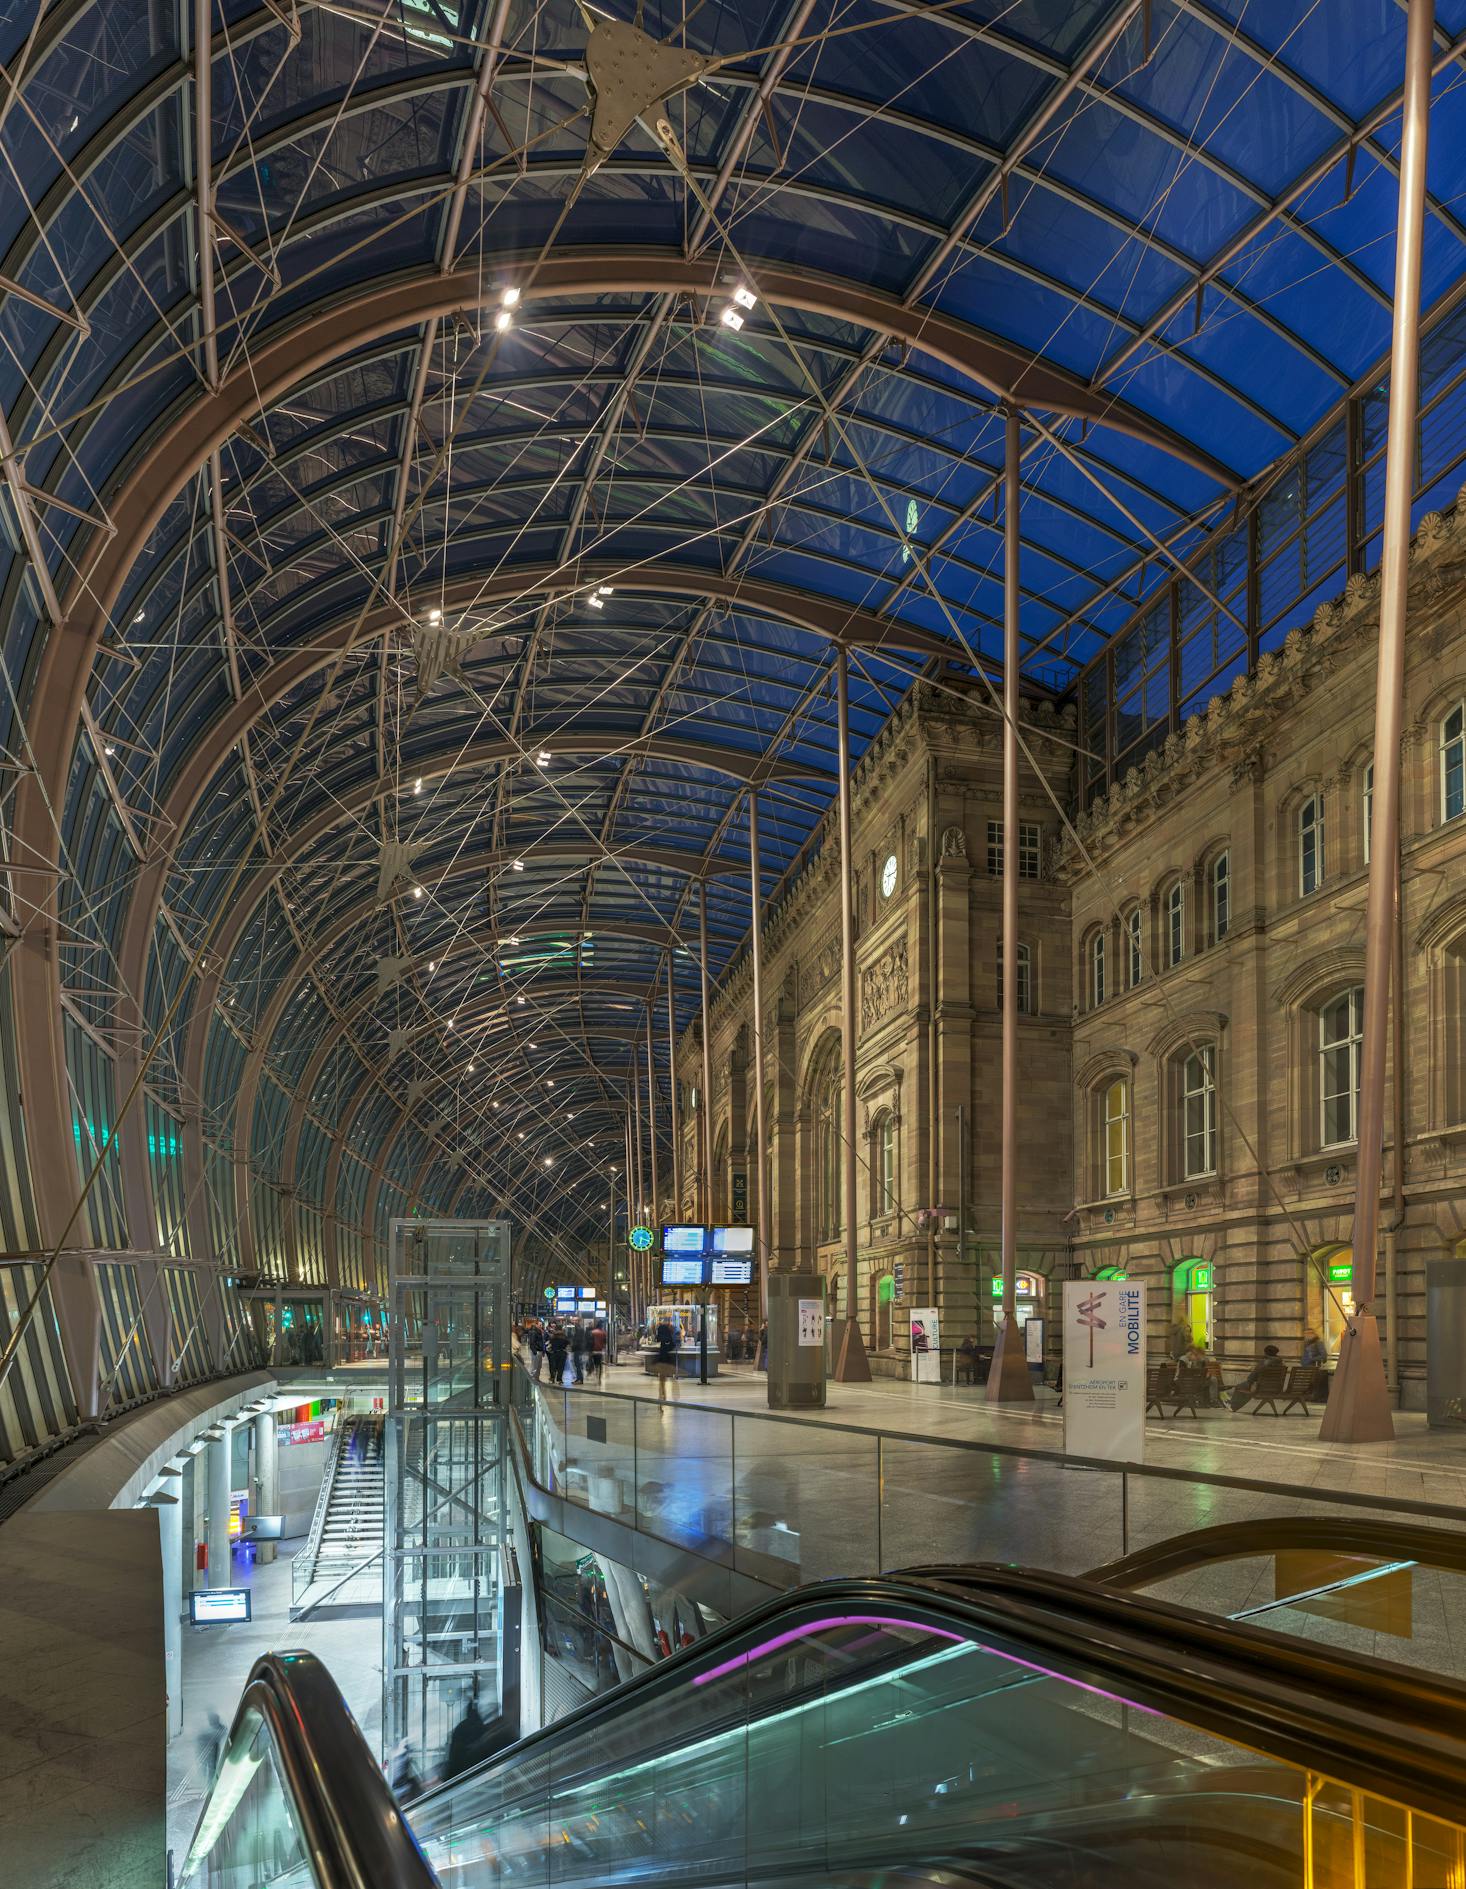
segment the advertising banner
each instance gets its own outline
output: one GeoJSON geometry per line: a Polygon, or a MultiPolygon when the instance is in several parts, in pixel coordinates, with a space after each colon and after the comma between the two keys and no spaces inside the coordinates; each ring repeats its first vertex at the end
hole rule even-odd
{"type": "Polygon", "coordinates": [[[327,1434],[327,1421],[323,1418],[311,1421],[277,1426],[277,1441],[283,1446],[323,1441],[327,1434]]]}
{"type": "Polygon", "coordinates": [[[1129,1281],[1090,1279],[1063,1283],[1063,1390],[1064,1448],[1067,1453],[1134,1463],[1143,1461],[1146,1372],[1146,1313],[1144,1284],[1129,1281]]]}
{"type": "Polygon", "coordinates": [[[913,1368],[913,1382],[940,1383],[940,1334],[938,1309],[933,1307],[912,1308],[909,1317],[909,1325],[913,1368]]]}

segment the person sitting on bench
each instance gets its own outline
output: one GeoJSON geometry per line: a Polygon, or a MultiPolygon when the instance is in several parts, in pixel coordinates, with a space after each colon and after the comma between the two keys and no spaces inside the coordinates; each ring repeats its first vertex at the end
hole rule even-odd
{"type": "Polygon", "coordinates": [[[1259,1382],[1271,1379],[1278,1375],[1280,1367],[1280,1351],[1278,1346],[1270,1344],[1263,1347],[1261,1359],[1231,1393],[1231,1407],[1235,1410],[1241,1409],[1256,1392],[1259,1382]]]}

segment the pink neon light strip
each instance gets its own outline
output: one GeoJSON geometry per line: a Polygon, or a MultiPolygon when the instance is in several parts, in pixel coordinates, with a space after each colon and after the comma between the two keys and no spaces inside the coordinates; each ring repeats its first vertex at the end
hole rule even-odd
{"type": "Polygon", "coordinates": [[[965,1636],[932,1627],[926,1623],[875,1615],[847,1615],[820,1618],[784,1632],[695,1677],[692,1684],[699,1686],[739,1669],[787,1645],[830,1628],[856,1624],[909,1629],[955,1643],[961,1643],[965,1636]]]}
{"type": "MultiPolygon", "coordinates": [[[[740,1669],[785,1646],[830,1628],[856,1624],[887,1628],[905,1628],[956,1644],[964,1643],[965,1636],[931,1626],[927,1623],[887,1616],[857,1614],[824,1617],[788,1630],[695,1677],[692,1683],[696,1688],[740,1669]]],[[[1035,1674],[1157,1718],[1164,1718],[1167,1714],[1102,1688],[985,1644],[970,1641],[976,1650],[1035,1674]]]]}

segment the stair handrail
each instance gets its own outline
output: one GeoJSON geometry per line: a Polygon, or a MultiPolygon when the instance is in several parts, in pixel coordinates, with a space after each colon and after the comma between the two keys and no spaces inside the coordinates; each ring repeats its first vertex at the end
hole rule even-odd
{"type": "Polygon", "coordinates": [[[313,1581],[325,1519],[349,1421],[342,1410],[335,1428],[325,1465],[310,1528],[304,1548],[295,1556],[295,1563],[304,1563],[308,1571],[309,1580],[313,1581]]]}

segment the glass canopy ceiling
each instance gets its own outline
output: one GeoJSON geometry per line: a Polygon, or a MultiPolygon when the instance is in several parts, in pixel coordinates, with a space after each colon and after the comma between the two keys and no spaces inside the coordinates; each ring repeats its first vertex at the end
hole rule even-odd
{"type": "MultiPolygon", "coordinates": [[[[852,638],[855,743],[862,750],[919,672],[961,681],[1000,653],[1002,394],[1025,401],[1021,634],[1029,688],[1077,702],[1103,778],[1231,678],[1371,554],[1370,439],[1389,327],[1404,10],[1386,0],[1135,0],[589,7],[522,0],[106,4],[12,0],[0,9],[0,386],[7,481],[0,747],[12,762],[64,743],[55,804],[68,990],[83,1028],[115,1046],[121,998],[140,986],[152,1100],[271,1187],[297,1185],[295,1142],[321,1130],[385,1169],[401,1198],[587,1229],[599,1221],[635,1047],[670,963],[682,1024],[694,1013],[697,888],[705,882],[714,974],[747,934],[746,793],[759,788],[767,894],[814,843],[834,786],[830,629],[852,638]],[[697,56],[698,73],[587,156],[604,101],[586,64],[593,23],[617,19],[697,56]],[[81,721],[40,719],[57,621],[67,622],[85,696],[81,721]],[[1290,550],[1272,607],[1245,622],[1248,571],[1273,542],[1290,550]],[[185,966],[199,952],[218,1007],[199,1005],[185,966]]],[[[1466,274],[1465,0],[1439,5],[1424,290],[1432,318],[1420,503],[1459,481],[1457,300],[1466,274]]]]}

